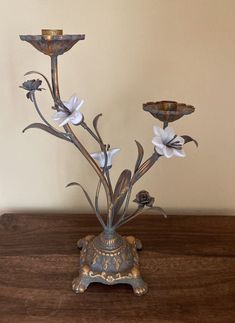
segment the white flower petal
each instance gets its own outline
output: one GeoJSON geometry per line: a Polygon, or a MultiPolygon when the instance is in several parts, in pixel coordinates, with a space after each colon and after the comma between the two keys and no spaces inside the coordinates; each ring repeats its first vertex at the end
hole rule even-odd
{"type": "Polygon", "coordinates": [[[93,159],[98,160],[99,160],[99,157],[100,153],[91,153],[90,155],[93,159]]]}
{"type": "Polygon", "coordinates": [[[172,128],[168,127],[164,129],[160,128],[161,127],[154,126],[153,130],[155,135],[152,140],[152,144],[153,143],[158,154],[163,155],[168,158],[171,158],[172,156],[185,157],[185,153],[182,149],[178,149],[165,145],[168,144],[170,140],[172,145],[175,143],[182,146],[185,142],[184,138],[177,136],[175,138],[175,132],[172,128]]]}
{"type": "Polygon", "coordinates": [[[166,146],[164,146],[163,151],[163,153],[165,157],[170,158],[174,155],[174,149],[170,148],[166,146]]]}
{"type": "Polygon", "coordinates": [[[102,156],[102,152],[95,152],[97,153],[92,153],[90,154],[92,158],[96,160],[100,165],[100,167],[103,167],[101,165],[104,165],[104,162],[102,156]]]}
{"type": "Polygon", "coordinates": [[[60,122],[59,127],[61,127],[67,124],[70,120],[70,116],[67,116],[67,117],[63,119],[61,123],[60,122]]]}
{"type": "Polygon", "coordinates": [[[174,151],[174,155],[178,157],[185,157],[186,155],[184,150],[182,148],[181,150],[177,149],[173,149],[174,151]]]}
{"type": "Polygon", "coordinates": [[[74,112],[76,109],[80,104],[80,102],[79,98],[75,95],[73,95],[73,97],[72,95],[68,101],[63,101],[63,104],[68,108],[70,112],[74,112]]]}
{"type": "Polygon", "coordinates": [[[75,110],[75,111],[79,111],[79,110],[82,106],[84,102],[84,100],[80,100],[82,101],[78,102],[78,104],[75,110]]]}
{"type": "Polygon", "coordinates": [[[156,136],[152,139],[152,143],[155,145],[159,144],[163,145],[162,139],[157,136],[156,136]]]}
{"type": "Polygon", "coordinates": [[[154,126],[153,129],[155,135],[161,138],[163,138],[164,134],[164,129],[161,128],[157,126],[154,126]]]}
{"type": "MultiPolygon", "coordinates": [[[[92,153],[90,154],[93,159],[97,160],[100,166],[100,167],[104,167],[105,163],[105,155],[101,150],[100,152],[92,153]]],[[[107,152],[107,166],[112,166],[112,159],[115,154],[121,150],[118,148],[113,148],[107,152]]]]}
{"type": "Polygon", "coordinates": [[[156,145],[155,146],[155,150],[156,150],[158,154],[163,155],[164,155],[164,152],[163,151],[165,146],[162,144],[158,144],[156,145]]]}
{"type": "Polygon", "coordinates": [[[63,126],[69,122],[73,123],[75,125],[79,124],[82,120],[83,119],[83,115],[79,110],[83,104],[84,102],[84,100],[79,100],[79,99],[76,95],[72,95],[68,101],[63,101],[63,104],[68,108],[71,113],[72,114],[68,115],[69,114],[63,111],[60,111],[56,113],[53,117],[54,120],[58,122],[60,127],[63,126]]]}
{"type": "Polygon", "coordinates": [[[79,104],[79,100],[77,96],[76,95],[72,95],[69,101],[70,101],[71,105],[73,106],[77,106],[79,104]]]}
{"type": "Polygon", "coordinates": [[[185,141],[184,138],[183,138],[179,136],[177,136],[172,142],[172,143],[177,142],[181,145],[184,145],[185,141]]]}
{"type": "Polygon", "coordinates": [[[60,111],[56,113],[52,116],[53,120],[57,121],[61,119],[62,118],[66,118],[67,117],[67,113],[60,111]]]}
{"type": "Polygon", "coordinates": [[[70,113],[72,109],[72,105],[70,101],[64,101],[62,102],[67,109],[69,109],[70,113]]]}
{"type": "Polygon", "coordinates": [[[72,124],[77,125],[81,122],[83,118],[83,114],[79,112],[75,112],[71,115],[70,116],[70,120],[72,124]]]}
{"type": "Polygon", "coordinates": [[[110,150],[107,152],[108,157],[107,166],[112,166],[112,160],[113,156],[117,154],[120,150],[119,148],[114,148],[110,150]]]}
{"type": "Polygon", "coordinates": [[[164,131],[163,139],[164,143],[168,143],[173,137],[174,139],[175,133],[174,129],[170,127],[166,127],[164,130],[164,131]]]}
{"type": "Polygon", "coordinates": [[[112,157],[120,151],[120,148],[113,148],[109,150],[108,153],[108,155],[109,153],[111,157],[112,157]]]}
{"type": "Polygon", "coordinates": [[[104,167],[105,159],[104,153],[102,152],[95,152],[97,153],[92,153],[90,154],[93,159],[97,160],[98,164],[99,162],[100,167],[104,167]]]}

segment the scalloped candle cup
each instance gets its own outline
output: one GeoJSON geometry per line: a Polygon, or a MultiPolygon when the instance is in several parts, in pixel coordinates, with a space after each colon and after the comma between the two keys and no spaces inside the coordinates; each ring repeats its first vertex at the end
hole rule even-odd
{"type": "Polygon", "coordinates": [[[177,120],[186,115],[193,113],[195,110],[194,106],[183,104],[185,103],[178,103],[174,101],[160,101],[156,102],[150,102],[143,104],[143,107],[144,111],[150,112],[153,116],[163,122],[172,122],[177,120]]]}
{"type": "Polygon", "coordinates": [[[42,30],[43,34],[41,35],[20,35],[20,39],[29,43],[33,46],[38,50],[46,55],[51,56],[56,56],[64,54],[64,53],[72,48],[78,41],[86,39],[84,34],[64,35],[62,34],[62,30],[42,30]]]}

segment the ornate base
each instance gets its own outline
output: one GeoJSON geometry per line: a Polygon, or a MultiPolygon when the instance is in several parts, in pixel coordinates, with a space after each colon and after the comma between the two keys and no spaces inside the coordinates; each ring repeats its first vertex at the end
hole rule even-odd
{"type": "Polygon", "coordinates": [[[83,293],[91,283],[96,282],[111,285],[120,283],[129,284],[133,287],[134,293],[139,296],[145,294],[148,290],[147,284],[143,280],[140,274],[137,250],[143,249],[140,241],[131,236],[123,237],[115,232],[103,232],[97,237],[90,235],[78,241],[78,248],[81,248],[79,276],[73,280],[72,288],[75,293],[83,293]]]}

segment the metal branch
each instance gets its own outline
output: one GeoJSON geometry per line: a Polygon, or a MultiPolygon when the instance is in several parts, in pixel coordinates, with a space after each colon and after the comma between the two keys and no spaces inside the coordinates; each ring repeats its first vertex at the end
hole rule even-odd
{"type": "Polygon", "coordinates": [[[55,132],[61,135],[67,136],[67,133],[66,133],[59,131],[50,124],[45,118],[41,112],[37,103],[36,96],[35,97],[35,92],[32,92],[31,95],[32,101],[38,114],[44,123],[55,132]]]}
{"type": "Polygon", "coordinates": [[[102,142],[99,137],[95,134],[85,122],[84,120],[83,120],[80,125],[87,131],[88,131],[88,132],[98,143],[99,144],[100,144],[101,146],[102,142]]]}
{"type": "Polygon", "coordinates": [[[109,149],[109,145],[105,145],[96,127],[95,128],[96,134],[92,131],[90,127],[86,124],[84,120],[83,120],[81,124],[82,127],[97,141],[100,146],[102,152],[104,153],[105,159],[103,170],[103,173],[106,177],[109,188],[111,199],[113,198],[113,189],[109,174],[109,171],[107,167],[108,158],[107,151],[107,146],[109,149]]]}
{"type": "Polygon", "coordinates": [[[51,124],[47,121],[41,112],[38,106],[36,99],[35,92],[31,92],[30,94],[36,110],[38,114],[44,123],[50,127],[51,128],[53,128],[51,124]]]}
{"type": "MultiPolygon", "coordinates": [[[[107,181],[103,173],[100,168],[94,160],[90,155],[89,153],[78,139],[69,125],[68,124],[64,126],[65,131],[69,134],[71,139],[73,143],[79,150],[87,160],[89,163],[93,168],[99,177],[105,190],[107,202],[107,204],[108,210],[111,203],[111,198],[109,186],[107,181]]],[[[52,87],[55,100],[56,105],[57,100],[60,101],[60,96],[58,80],[57,56],[51,56],[51,67],[52,87]]]]}

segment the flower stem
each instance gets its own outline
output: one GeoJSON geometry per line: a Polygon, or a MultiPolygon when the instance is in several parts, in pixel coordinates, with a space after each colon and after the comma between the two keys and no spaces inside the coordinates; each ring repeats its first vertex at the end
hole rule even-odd
{"type": "Polygon", "coordinates": [[[88,131],[89,134],[100,144],[101,144],[101,142],[97,135],[95,134],[85,122],[86,121],[82,121],[80,125],[87,131],[88,131]]]}
{"type": "Polygon", "coordinates": [[[31,95],[33,103],[38,114],[44,123],[50,127],[51,128],[53,128],[49,122],[45,119],[38,106],[36,99],[35,93],[33,92],[32,91],[31,95]]]}

